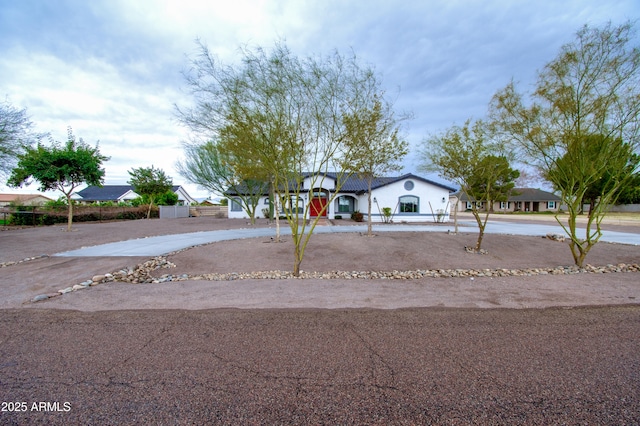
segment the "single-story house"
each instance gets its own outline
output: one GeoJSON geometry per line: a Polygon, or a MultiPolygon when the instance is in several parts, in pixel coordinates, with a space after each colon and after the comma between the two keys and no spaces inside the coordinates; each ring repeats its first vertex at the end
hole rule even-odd
{"type": "MultiPolygon", "coordinates": [[[[133,189],[132,185],[105,185],[103,186],[89,186],[80,191],[76,192],[72,195],[72,199],[80,203],[109,202],[119,203],[131,201],[139,196],[133,189]]],[[[197,204],[197,200],[191,197],[182,186],[174,186],[170,189],[178,195],[178,205],[188,205],[197,204]]]]}
{"type": "Polygon", "coordinates": [[[13,204],[13,205],[30,206],[40,206],[53,200],[45,196],[38,194],[0,194],[0,207],[4,207],[13,204]]]}
{"type": "MultiPolygon", "coordinates": [[[[372,221],[383,222],[383,208],[391,208],[393,222],[416,222],[449,221],[449,194],[456,189],[412,174],[406,174],[398,177],[378,177],[372,181],[372,221]]],[[[337,193],[332,204],[327,203],[335,193],[337,174],[327,172],[321,180],[317,175],[305,174],[302,186],[301,197],[297,202],[299,212],[307,211],[310,217],[321,215],[329,219],[342,218],[349,219],[352,213],[359,211],[366,217],[368,208],[368,187],[367,180],[354,176],[348,177],[337,193]],[[312,187],[314,180],[316,186],[312,187]]],[[[228,190],[225,194],[230,200],[228,218],[248,218],[237,198],[239,194],[228,190]]],[[[259,216],[262,209],[269,209],[269,194],[265,192],[257,210],[259,216]]],[[[289,200],[292,205],[296,204],[296,200],[289,200]]]]}
{"type": "MultiPolygon", "coordinates": [[[[560,206],[560,197],[550,192],[533,188],[514,188],[513,193],[506,201],[493,203],[493,212],[549,212],[547,211],[557,212],[560,206]]],[[[471,210],[473,201],[468,198],[464,193],[459,191],[451,195],[450,201],[452,206],[457,206],[457,211],[462,211],[471,210]]],[[[485,210],[484,203],[480,203],[479,209],[485,210]]]]}

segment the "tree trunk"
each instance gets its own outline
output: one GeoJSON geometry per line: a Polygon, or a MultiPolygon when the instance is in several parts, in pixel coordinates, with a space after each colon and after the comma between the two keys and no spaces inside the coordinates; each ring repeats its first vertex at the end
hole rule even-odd
{"type": "Polygon", "coordinates": [[[369,237],[373,236],[372,231],[372,216],[371,218],[372,210],[371,188],[372,186],[372,176],[369,176],[368,181],[368,211],[367,230],[367,234],[369,237]]]}
{"type": "Polygon", "coordinates": [[[456,201],[455,205],[454,214],[454,233],[457,234],[458,232],[458,225],[457,216],[458,202],[460,201],[456,201]]]}
{"type": "Polygon", "coordinates": [[[487,220],[489,215],[488,212],[485,217],[485,221],[483,222],[480,216],[480,212],[475,207],[472,212],[475,218],[479,228],[479,232],[478,237],[476,244],[475,251],[480,251],[483,238],[487,220]]]}
{"type": "Polygon", "coordinates": [[[67,196],[68,208],[68,213],[67,230],[69,233],[72,229],[73,213],[73,204],[72,200],[68,194],[67,196]]]}
{"type": "Polygon", "coordinates": [[[300,267],[304,254],[304,249],[301,245],[302,241],[301,240],[301,236],[297,234],[292,234],[292,239],[294,243],[294,263],[293,274],[296,278],[300,276],[300,267]]]}
{"type": "Polygon", "coordinates": [[[147,215],[147,219],[150,219],[151,208],[153,203],[152,199],[150,199],[149,204],[147,215]]]}
{"type": "Polygon", "coordinates": [[[279,202],[277,195],[275,191],[275,186],[273,180],[270,183],[270,193],[273,194],[272,197],[273,202],[270,205],[270,211],[272,211],[273,216],[275,220],[276,226],[276,231],[275,242],[280,243],[280,226],[278,206],[279,202]]]}

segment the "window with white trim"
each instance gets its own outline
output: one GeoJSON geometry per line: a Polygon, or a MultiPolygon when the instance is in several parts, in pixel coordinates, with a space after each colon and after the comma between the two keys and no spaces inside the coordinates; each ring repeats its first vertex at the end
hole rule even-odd
{"type": "Polygon", "coordinates": [[[415,196],[410,196],[409,195],[400,197],[399,202],[399,209],[400,213],[419,213],[419,198],[415,196]]]}
{"type": "Polygon", "coordinates": [[[554,201],[548,201],[547,204],[547,208],[550,209],[555,209],[556,207],[556,202],[554,201]]]}
{"type": "Polygon", "coordinates": [[[338,199],[338,212],[341,213],[350,213],[354,211],[354,198],[349,196],[340,196],[338,199]]]}
{"type": "Polygon", "coordinates": [[[232,198],[231,201],[231,211],[235,212],[242,211],[242,206],[241,204],[237,198],[232,198]]]}

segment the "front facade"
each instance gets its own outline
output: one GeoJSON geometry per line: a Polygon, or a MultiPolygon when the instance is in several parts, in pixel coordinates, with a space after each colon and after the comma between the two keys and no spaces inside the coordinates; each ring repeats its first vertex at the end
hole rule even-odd
{"type": "MultiPolygon", "coordinates": [[[[95,203],[111,202],[116,203],[125,202],[129,202],[139,197],[139,195],[133,191],[132,185],[104,185],[102,186],[90,186],[73,194],[72,197],[75,201],[86,204],[95,203]]],[[[183,187],[179,186],[174,186],[170,189],[178,196],[178,205],[188,205],[197,204],[197,201],[189,195],[183,187]]]]}
{"type": "MultiPolygon", "coordinates": [[[[492,212],[510,213],[515,212],[558,212],[560,205],[561,198],[552,193],[538,189],[530,188],[514,188],[513,193],[505,202],[494,202],[492,208],[492,212]]],[[[472,209],[474,201],[470,200],[464,193],[458,192],[451,195],[451,203],[453,210],[457,204],[457,211],[462,212],[472,209]]],[[[485,203],[480,202],[477,206],[481,211],[486,211],[485,203]]]]}
{"type": "MultiPolygon", "coordinates": [[[[391,212],[390,220],[394,222],[416,222],[449,221],[449,194],[454,189],[412,174],[407,174],[397,177],[375,178],[372,183],[372,222],[384,222],[384,209],[388,208],[391,212]]],[[[307,219],[319,216],[331,219],[349,219],[354,212],[361,212],[366,217],[368,206],[367,180],[356,177],[349,177],[336,194],[336,174],[327,174],[323,177],[309,175],[304,178],[300,200],[288,200],[285,206],[280,206],[279,211],[285,208],[297,208],[300,213],[307,212],[307,219]],[[331,203],[328,201],[336,195],[331,203]]],[[[229,218],[248,218],[237,199],[237,194],[227,193],[229,200],[229,218]]],[[[264,209],[269,209],[269,195],[264,193],[257,210],[257,216],[264,209]]]]}

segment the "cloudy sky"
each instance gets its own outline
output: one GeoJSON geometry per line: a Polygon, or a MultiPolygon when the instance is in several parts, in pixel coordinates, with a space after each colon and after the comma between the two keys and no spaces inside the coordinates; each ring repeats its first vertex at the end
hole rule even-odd
{"type": "MultiPolygon", "coordinates": [[[[269,47],[281,39],[299,56],[331,53],[335,49],[345,54],[352,50],[362,61],[376,66],[389,93],[395,93],[397,109],[415,115],[404,132],[415,149],[423,138],[471,118],[482,118],[492,95],[514,78],[524,90],[534,84],[536,72],[555,56],[562,44],[572,41],[576,31],[583,25],[598,26],[610,21],[616,24],[640,18],[640,3],[636,0],[465,0],[311,0],[0,0],[0,94],[15,107],[26,108],[38,131],[49,132],[55,140],[64,141],[68,125],[89,144],[100,143],[100,151],[111,158],[106,165],[106,184],[125,184],[129,177],[127,171],[135,167],[159,167],[196,197],[208,194],[185,181],[174,169],[175,161],[182,156],[182,144],[188,133],[176,122],[174,104],[188,106],[192,99],[186,94],[182,71],[197,50],[194,40],[200,39],[222,60],[230,65],[239,59],[238,46],[247,45],[269,47]]],[[[419,164],[414,151],[405,162],[405,172],[416,172],[419,164]]],[[[36,192],[35,184],[26,190],[36,192]]]]}

